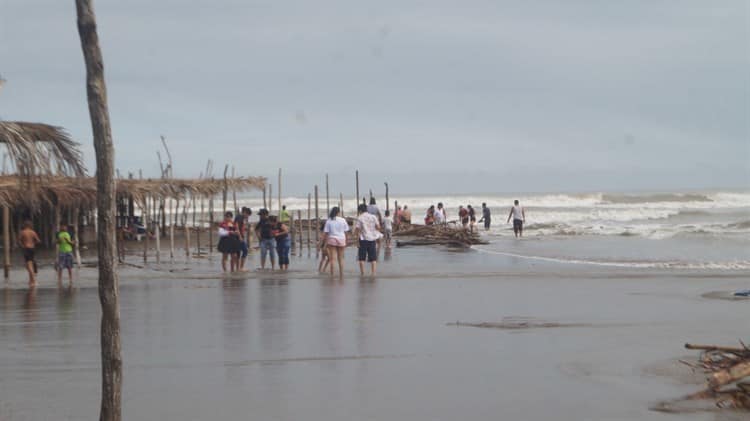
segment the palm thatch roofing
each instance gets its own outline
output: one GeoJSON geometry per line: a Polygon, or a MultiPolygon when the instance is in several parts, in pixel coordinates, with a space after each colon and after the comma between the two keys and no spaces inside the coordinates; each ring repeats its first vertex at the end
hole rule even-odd
{"type": "MultiPolygon", "coordinates": [[[[16,175],[2,175],[0,179],[0,206],[24,207],[36,210],[43,206],[58,206],[65,207],[80,206],[94,210],[96,202],[96,180],[90,177],[43,176],[27,178],[16,175]]],[[[265,188],[266,179],[262,177],[235,177],[224,179],[116,179],[116,194],[121,197],[130,197],[143,206],[147,198],[158,199],[184,199],[190,197],[213,197],[225,190],[240,192],[265,188]]]]}
{"type": "Polygon", "coordinates": [[[4,144],[9,157],[11,168],[6,172],[13,172],[23,176],[61,174],[71,176],[84,176],[86,171],[83,162],[83,157],[77,142],[73,141],[63,128],[40,123],[9,121],[0,121],[0,144],[4,144]]]}

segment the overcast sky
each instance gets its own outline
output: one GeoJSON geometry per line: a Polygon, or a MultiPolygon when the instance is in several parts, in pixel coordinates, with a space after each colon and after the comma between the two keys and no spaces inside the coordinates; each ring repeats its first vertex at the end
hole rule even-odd
{"type": "MultiPolygon", "coordinates": [[[[750,2],[744,0],[606,1],[428,1],[146,0],[96,0],[95,4],[105,65],[118,169],[158,175],[159,135],[166,135],[174,156],[177,176],[197,176],[211,157],[217,169],[229,162],[242,174],[273,176],[279,167],[284,168],[290,193],[304,193],[329,171],[334,190],[351,191],[354,168],[360,168],[364,186],[380,187],[385,179],[398,191],[414,193],[692,189],[750,186],[750,2]]],[[[0,0],[0,73],[8,81],[0,93],[0,119],[38,121],[63,126],[82,144],[91,174],[95,166],[85,91],[85,71],[77,32],[73,0],[0,0]]]]}

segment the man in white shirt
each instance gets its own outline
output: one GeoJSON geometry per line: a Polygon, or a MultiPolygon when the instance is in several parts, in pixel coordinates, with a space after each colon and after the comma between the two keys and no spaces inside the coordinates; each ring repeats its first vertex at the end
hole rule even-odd
{"type": "Polygon", "coordinates": [[[522,237],[523,225],[525,221],[525,212],[523,208],[519,205],[519,201],[515,199],[514,205],[511,209],[506,223],[510,222],[511,215],[513,218],[513,225],[514,233],[516,237],[522,237]]]}
{"type": "Polygon", "coordinates": [[[364,275],[365,260],[371,263],[371,274],[374,276],[376,272],[377,254],[377,241],[383,236],[380,232],[380,224],[377,217],[369,213],[366,205],[362,204],[358,207],[359,216],[355,225],[355,230],[359,238],[359,246],[358,261],[361,275],[364,275]]]}
{"type": "Polygon", "coordinates": [[[444,206],[443,205],[441,201],[439,204],[438,202],[437,208],[434,214],[435,224],[438,225],[446,224],[447,222],[447,218],[444,206]]]}

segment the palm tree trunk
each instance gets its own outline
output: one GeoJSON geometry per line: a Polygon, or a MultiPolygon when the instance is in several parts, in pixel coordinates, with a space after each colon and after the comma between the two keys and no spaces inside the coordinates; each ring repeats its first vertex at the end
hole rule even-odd
{"type": "Polygon", "coordinates": [[[115,256],[116,251],[115,222],[116,213],[115,204],[114,153],[107,101],[106,88],[103,71],[103,62],[96,29],[96,21],[91,0],[76,0],[78,29],[86,67],[87,79],[87,93],[96,157],[97,207],[97,239],[99,280],[98,284],[100,301],[102,309],[101,330],[102,389],[100,421],[121,421],[121,400],[122,368],[117,274],[115,256]]]}

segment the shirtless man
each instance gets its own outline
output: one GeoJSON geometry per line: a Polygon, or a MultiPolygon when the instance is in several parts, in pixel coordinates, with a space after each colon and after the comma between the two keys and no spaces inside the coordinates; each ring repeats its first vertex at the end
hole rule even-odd
{"type": "Polygon", "coordinates": [[[29,276],[29,286],[33,288],[36,283],[36,268],[37,266],[35,260],[35,246],[41,242],[37,233],[33,230],[31,221],[28,220],[24,222],[23,227],[18,236],[17,240],[18,244],[22,250],[26,266],[29,276]]]}

